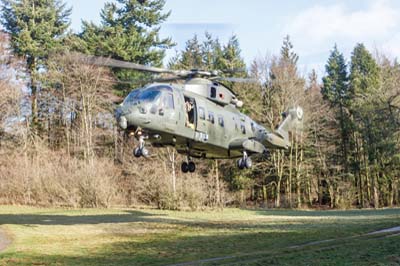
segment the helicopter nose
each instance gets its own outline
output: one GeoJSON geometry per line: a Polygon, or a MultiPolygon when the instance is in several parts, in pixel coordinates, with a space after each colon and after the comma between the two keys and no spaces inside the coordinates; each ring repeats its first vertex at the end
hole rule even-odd
{"type": "Polygon", "coordinates": [[[151,121],[147,115],[147,110],[145,106],[137,106],[133,107],[123,106],[121,108],[116,110],[115,114],[117,123],[120,128],[124,130],[131,127],[135,127],[148,125],[151,121]]]}
{"type": "Polygon", "coordinates": [[[125,129],[127,128],[127,119],[124,113],[124,111],[122,107],[120,107],[116,109],[115,113],[115,117],[120,128],[125,129]]]}
{"type": "Polygon", "coordinates": [[[119,108],[115,109],[114,116],[116,120],[117,120],[121,117],[122,113],[121,107],[117,107],[119,108]]]}
{"type": "Polygon", "coordinates": [[[117,119],[118,123],[118,124],[120,128],[125,130],[126,128],[127,130],[127,120],[125,116],[120,116],[118,120],[117,119]]]}

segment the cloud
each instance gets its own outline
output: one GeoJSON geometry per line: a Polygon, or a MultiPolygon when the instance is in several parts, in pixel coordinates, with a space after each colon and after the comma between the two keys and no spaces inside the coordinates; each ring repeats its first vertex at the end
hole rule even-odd
{"type": "MultiPolygon", "coordinates": [[[[302,11],[289,22],[284,28],[284,32],[290,35],[298,48],[309,55],[322,50],[326,50],[327,46],[332,47],[334,43],[339,43],[346,47],[352,46],[357,42],[364,42],[370,45],[378,43],[379,44],[392,39],[400,25],[400,12],[391,6],[389,1],[370,1],[365,9],[361,9],[353,10],[347,5],[351,5],[346,1],[347,6],[342,3],[330,5],[323,5],[319,4],[306,9],[302,11]],[[310,46],[315,48],[312,52],[309,48],[310,46]]],[[[398,44],[397,40],[392,40],[398,44]]],[[[393,43],[392,47],[397,47],[393,43]]]]}
{"type": "Polygon", "coordinates": [[[230,30],[233,28],[233,24],[225,23],[221,23],[203,22],[185,23],[181,22],[183,23],[167,23],[163,26],[174,30],[186,30],[199,31],[203,31],[208,29],[215,30],[230,30]]]}
{"type": "Polygon", "coordinates": [[[381,45],[382,46],[377,48],[383,52],[383,53],[391,58],[399,58],[400,56],[400,33],[396,33],[396,34],[392,36],[389,40],[381,45]]]}

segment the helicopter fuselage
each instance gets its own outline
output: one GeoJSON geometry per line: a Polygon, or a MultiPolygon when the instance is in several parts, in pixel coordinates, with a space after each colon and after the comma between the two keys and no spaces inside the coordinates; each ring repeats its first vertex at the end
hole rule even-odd
{"type": "Polygon", "coordinates": [[[246,82],[255,80],[245,78],[225,77],[219,75],[223,73],[235,73],[234,69],[226,70],[205,71],[197,69],[187,70],[175,70],[149,66],[109,58],[90,56],[82,56],[82,61],[89,64],[142,71],[159,75],[167,75],[158,80],[175,82],[170,84],[164,83],[155,83],[131,92],[116,111],[116,117],[120,128],[130,135],[134,135],[140,142],[133,152],[134,157],[148,157],[149,153],[145,146],[146,141],[150,142],[155,146],[173,145],[178,152],[186,155],[186,161],[182,162],[181,169],[184,173],[195,171],[196,167],[191,158],[231,158],[240,157],[237,162],[239,169],[250,168],[252,164],[249,156],[256,153],[261,154],[268,154],[270,149],[286,149],[290,148],[289,132],[302,126],[303,110],[299,107],[291,108],[286,112],[282,123],[273,131],[259,125],[238,110],[243,104],[230,89],[223,85],[220,81],[233,82],[246,82]]]}
{"type": "MultiPolygon", "coordinates": [[[[178,152],[194,158],[235,158],[242,157],[244,151],[250,154],[257,153],[267,153],[269,148],[279,148],[286,149],[290,145],[284,139],[259,125],[250,118],[239,111],[232,102],[233,96],[222,87],[212,91],[216,87],[194,84],[153,84],[143,88],[132,91],[117,110],[116,115],[119,125],[123,129],[136,136],[141,136],[156,146],[173,145],[178,152]],[[203,91],[207,91],[206,95],[201,95],[203,91]],[[216,100],[209,97],[220,98],[216,100]],[[221,102],[225,100],[230,102],[221,102]]],[[[217,83],[212,83],[217,87],[217,83]]]]}

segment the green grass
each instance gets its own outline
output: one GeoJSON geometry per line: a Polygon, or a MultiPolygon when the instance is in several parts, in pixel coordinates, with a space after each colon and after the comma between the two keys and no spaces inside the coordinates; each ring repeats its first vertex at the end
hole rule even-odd
{"type": "Polygon", "coordinates": [[[400,265],[400,234],[363,235],[369,232],[391,227],[400,226],[400,209],[337,211],[307,211],[226,209],[222,211],[194,212],[179,212],[154,210],[114,209],[107,210],[91,209],[72,210],[6,206],[1,206],[0,211],[0,225],[13,240],[12,244],[0,254],[0,265],[165,265],[228,256],[224,259],[199,263],[203,265],[342,265],[400,265]],[[313,242],[330,239],[328,242],[314,243],[313,242]]]}

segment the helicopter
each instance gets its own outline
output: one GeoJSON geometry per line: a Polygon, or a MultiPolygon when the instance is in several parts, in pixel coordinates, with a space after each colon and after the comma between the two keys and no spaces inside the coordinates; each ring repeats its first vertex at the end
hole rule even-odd
{"type": "Polygon", "coordinates": [[[169,74],[169,77],[159,79],[141,88],[132,90],[114,112],[118,126],[130,136],[134,136],[138,141],[138,145],[133,151],[134,157],[148,157],[149,153],[145,143],[149,143],[156,147],[173,146],[177,152],[186,156],[186,160],[182,161],[181,168],[182,173],[195,172],[196,165],[192,158],[215,159],[226,159],[237,158],[237,168],[243,169],[252,167],[251,155],[256,154],[268,155],[271,149],[290,149],[289,132],[301,126],[303,118],[303,109],[299,106],[291,108],[283,114],[284,118],[281,124],[273,131],[258,124],[239,110],[243,106],[243,102],[238,99],[236,94],[220,81],[241,82],[246,82],[246,79],[238,78],[225,78],[220,76],[221,71],[185,70],[174,70],[147,66],[109,58],[97,57],[89,57],[88,61],[92,64],[117,68],[122,68],[149,72],[155,74],[169,74]]]}

